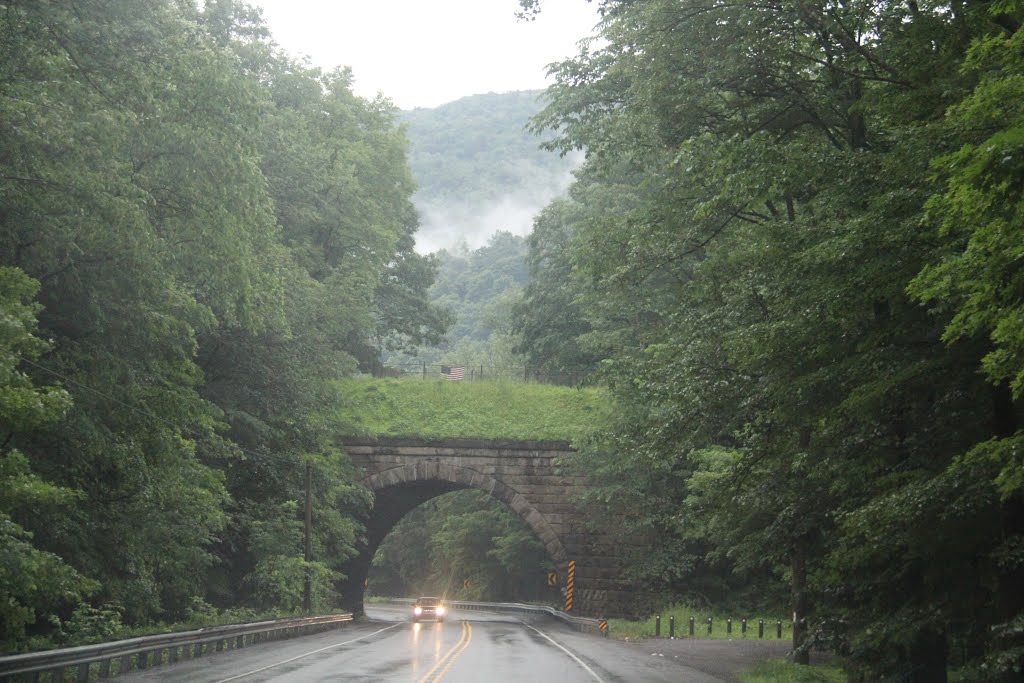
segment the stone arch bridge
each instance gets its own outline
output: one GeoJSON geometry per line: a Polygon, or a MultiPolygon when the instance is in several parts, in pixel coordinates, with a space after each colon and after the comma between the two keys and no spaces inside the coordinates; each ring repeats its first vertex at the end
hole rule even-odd
{"type": "Polygon", "coordinates": [[[362,613],[364,587],[374,553],[395,524],[412,509],[439,495],[466,488],[481,490],[503,503],[525,521],[545,547],[558,576],[558,586],[564,586],[568,561],[575,561],[575,576],[573,612],[585,616],[604,616],[636,612],[636,593],[622,581],[622,561],[608,538],[588,528],[588,512],[574,501],[588,487],[585,477],[559,466],[558,458],[575,452],[568,443],[501,441],[457,439],[439,440],[342,438],[339,444],[361,472],[363,484],[375,494],[375,504],[367,522],[366,543],[347,568],[348,579],[340,586],[348,608],[357,613],[362,613]]]}

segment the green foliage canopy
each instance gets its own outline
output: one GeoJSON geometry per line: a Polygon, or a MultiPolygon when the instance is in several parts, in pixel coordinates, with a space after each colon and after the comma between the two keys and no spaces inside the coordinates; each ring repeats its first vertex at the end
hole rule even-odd
{"type": "MultiPolygon", "coordinates": [[[[773,575],[789,586],[798,661],[814,636],[828,639],[856,675],[942,681],[954,652],[977,680],[1008,680],[1020,667],[1021,556],[1019,321],[1020,187],[1020,4],[845,3],[760,5],[603,1],[602,46],[553,67],[557,80],[534,127],[556,132],[549,148],[588,151],[568,204],[550,206],[531,243],[535,282],[563,281],[561,300],[580,307],[577,325],[554,326],[541,305],[520,309],[525,345],[536,358],[553,363],[570,343],[601,358],[601,376],[616,400],[617,425],[594,433],[579,460],[601,483],[591,496],[608,503],[607,527],[661,549],[633,563],[648,581],[691,599],[728,593],[773,575]]],[[[527,290],[537,303],[551,291],[527,290]]]]}
{"type": "Polygon", "coordinates": [[[331,381],[375,361],[380,349],[440,337],[448,319],[426,299],[436,265],[412,252],[416,223],[406,142],[389,102],[354,97],[348,71],[323,73],[276,51],[257,11],[235,0],[76,3],[14,1],[0,12],[0,486],[4,493],[4,595],[3,648],[23,649],[30,638],[88,638],[106,615],[118,614],[129,626],[185,618],[196,605],[295,609],[298,576],[313,572],[317,606],[330,607],[340,566],[354,552],[368,495],[356,486],[348,459],[332,447],[328,414],[339,399],[331,381]],[[314,470],[315,559],[307,562],[296,534],[306,463],[314,470]]]}

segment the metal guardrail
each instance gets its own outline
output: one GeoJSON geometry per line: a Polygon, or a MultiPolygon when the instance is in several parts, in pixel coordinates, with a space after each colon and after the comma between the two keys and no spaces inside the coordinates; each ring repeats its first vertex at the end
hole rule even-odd
{"type": "MultiPolygon", "coordinates": [[[[525,616],[551,618],[557,619],[582,632],[607,633],[600,628],[602,621],[598,619],[574,616],[547,606],[543,606],[514,603],[495,603],[456,601],[445,600],[445,604],[451,608],[474,611],[490,611],[504,613],[513,613],[525,616]]],[[[395,598],[385,601],[391,604],[413,605],[414,599],[395,598]]]]}
{"type": "Polygon", "coordinates": [[[86,683],[92,678],[107,678],[131,671],[144,670],[164,663],[164,653],[167,653],[166,664],[257,643],[313,633],[333,628],[353,620],[352,614],[341,614],[312,617],[303,617],[261,622],[213,627],[190,631],[147,636],[99,644],[17,655],[0,657],[0,681],[64,682],[69,671],[79,683],[86,683]]]}
{"type": "MultiPolygon", "coordinates": [[[[69,675],[80,683],[112,677],[132,671],[137,671],[263,642],[302,635],[337,627],[353,620],[352,614],[314,616],[214,627],[190,631],[155,635],[63,649],[0,657],[0,681],[19,681],[63,683],[69,675]]],[[[551,607],[513,603],[494,603],[459,601],[445,601],[449,607],[462,610],[517,614],[521,617],[557,619],[582,632],[602,633],[599,620],[571,615],[551,607]]],[[[386,604],[411,605],[414,599],[395,598],[386,600],[386,604]]]]}

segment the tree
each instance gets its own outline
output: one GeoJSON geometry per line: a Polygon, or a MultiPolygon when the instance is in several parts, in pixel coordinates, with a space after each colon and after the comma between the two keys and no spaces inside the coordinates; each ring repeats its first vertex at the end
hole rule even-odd
{"type": "Polygon", "coordinates": [[[574,205],[567,200],[550,204],[537,218],[528,240],[529,279],[521,300],[516,303],[512,311],[513,329],[521,339],[515,350],[526,357],[527,365],[550,376],[569,375],[581,381],[593,372],[597,357],[580,349],[580,339],[592,330],[577,301],[578,289],[573,277],[573,266],[568,255],[576,229],[573,217],[574,205]]]}
{"type": "MultiPolygon", "coordinates": [[[[944,680],[952,639],[973,643],[988,625],[1012,623],[978,606],[1016,602],[1002,593],[1014,570],[978,567],[971,558],[1006,556],[999,533],[1018,534],[1014,500],[998,501],[992,466],[970,465],[960,456],[995,435],[1013,433],[1015,407],[1006,395],[993,411],[974,367],[986,351],[976,338],[949,349],[939,340],[948,308],[925,312],[906,290],[930,260],[944,263],[915,291],[929,300],[957,297],[975,284],[950,289],[950,242],[921,230],[929,197],[940,189],[928,166],[936,153],[958,148],[961,134],[941,113],[973,89],[973,75],[959,70],[971,38],[994,30],[980,8],[854,4],[748,6],[654,1],[604,3],[603,46],[555,66],[556,83],[533,127],[555,130],[554,150],[587,149],[588,160],[570,194],[580,206],[568,253],[575,301],[581,305],[589,330],[556,332],[603,357],[600,377],[614,392],[621,421],[592,437],[581,455],[624,538],[648,529],[687,571],[665,576],[656,557],[641,566],[653,580],[682,593],[710,571],[694,557],[739,571],[768,570],[789,580],[797,613],[830,630],[852,669],[872,677],[906,673],[908,680],[944,680]],[[922,559],[944,545],[957,548],[947,559],[957,571],[939,572],[922,559]],[[938,509],[953,482],[974,493],[950,512],[938,509]],[[902,637],[872,627],[884,612],[902,637]],[[961,613],[977,614],[977,623],[963,630],[961,613]]],[[[1012,659],[1012,647],[972,645],[971,661],[1012,659]]],[[[1013,306],[1000,298],[988,303],[979,332],[1013,306]]],[[[794,647],[800,657],[806,632],[797,628],[794,647]]]]}
{"type": "MultiPolygon", "coordinates": [[[[339,399],[331,382],[369,361],[387,339],[436,336],[445,319],[425,303],[432,269],[411,253],[415,226],[404,138],[388,101],[355,98],[349,71],[319,72],[276,52],[256,11],[232,0],[195,4],[167,1],[87,4],[62,1],[8,3],[0,20],[0,195],[0,268],[14,267],[39,283],[38,293],[3,271],[18,304],[11,315],[27,330],[28,297],[37,297],[40,347],[15,334],[17,355],[5,366],[2,418],[20,423],[3,437],[9,482],[35,491],[50,503],[3,509],[14,525],[5,545],[23,566],[50,567],[75,598],[55,606],[45,589],[18,607],[67,620],[79,597],[132,625],[187,617],[195,605],[293,607],[291,590],[263,579],[295,572],[294,556],[269,551],[300,496],[305,462],[316,464],[316,567],[326,602],[333,578],[360,534],[355,518],[367,503],[346,460],[331,444],[332,408],[339,399]],[[58,391],[43,388],[60,377],[71,403],[58,391]]],[[[55,623],[33,625],[43,635],[58,635],[55,623]]]]}
{"type": "Polygon", "coordinates": [[[0,603],[0,648],[7,652],[17,650],[24,641],[27,627],[34,630],[37,624],[59,619],[59,615],[76,606],[98,588],[98,584],[82,576],[57,555],[39,549],[33,542],[33,534],[11,519],[14,514],[66,513],[79,496],[76,491],[51,485],[34,474],[25,455],[10,445],[14,434],[39,429],[62,418],[71,403],[69,393],[57,386],[37,387],[20,368],[33,363],[52,346],[36,335],[36,315],[41,307],[33,302],[40,285],[16,268],[0,267],[0,421],[5,431],[0,449],[0,603]]]}

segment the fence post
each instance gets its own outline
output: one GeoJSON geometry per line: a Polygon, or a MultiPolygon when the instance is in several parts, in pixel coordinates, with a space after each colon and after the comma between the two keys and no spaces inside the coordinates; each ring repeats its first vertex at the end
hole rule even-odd
{"type": "Polygon", "coordinates": [[[427,377],[427,366],[426,362],[422,362],[422,374],[424,379],[428,378],[427,377]]]}

